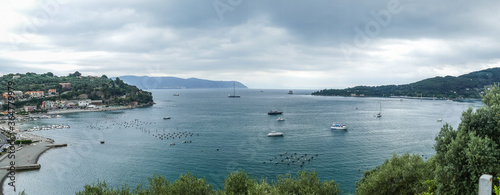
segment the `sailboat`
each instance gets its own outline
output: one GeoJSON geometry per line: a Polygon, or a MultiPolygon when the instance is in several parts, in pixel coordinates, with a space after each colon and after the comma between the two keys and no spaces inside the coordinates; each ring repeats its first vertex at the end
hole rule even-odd
{"type": "Polygon", "coordinates": [[[228,95],[228,98],[240,98],[240,96],[235,94],[235,82],[233,82],[233,95],[228,95]]]}
{"type": "Polygon", "coordinates": [[[381,100],[380,102],[380,106],[379,113],[376,114],[377,119],[378,118],[382,116],[381,113],[381,100]]]}

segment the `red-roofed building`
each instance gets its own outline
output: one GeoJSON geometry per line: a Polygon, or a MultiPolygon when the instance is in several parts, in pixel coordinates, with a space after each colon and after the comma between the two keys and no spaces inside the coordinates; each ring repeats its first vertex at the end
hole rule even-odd
{"type": "Polygon", "coordinates": [[[58,83],[63,87],[61,88],[71,89],[71,84],[69,83],[58,83]]]}

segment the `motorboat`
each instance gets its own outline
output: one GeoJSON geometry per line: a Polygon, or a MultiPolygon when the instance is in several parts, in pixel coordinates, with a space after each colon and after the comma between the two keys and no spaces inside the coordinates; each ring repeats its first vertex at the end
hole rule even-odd
{"type": "Polygon", "coordinates": [[[170,116],[167,116],[163,117],[163,119],[168,120],[166,119],[171,119],[171,117],[170,116]]]}
{"type": "Polygon", "coordinates": [[[346,130],[347,128],[347,126],[342,124],[332,124],[331,126],[331,130],[346,130]]]}
{"type": "Polygon", "coordinates": [[[281,115],[283,112],[282,111],[272,110],[268,112],[268,115],[281,115]]]}
{"type": "Polygon", "coordinates": [[[285,119],[281,117],[279,117],[278,116],[277,121],[285,121],[285,119]]]}
{"type": "Polygon", "coordinates": [[[271,137],[278,137],[283,136],[283,133],[282,132],[278,132],[272,131],[266,136],[271,137]]]}
{"type": "Polygon", "coordinates": [[[175,93],[175,94],[172,95],[174,96],[179,96],[179,93],[175,93]]]}

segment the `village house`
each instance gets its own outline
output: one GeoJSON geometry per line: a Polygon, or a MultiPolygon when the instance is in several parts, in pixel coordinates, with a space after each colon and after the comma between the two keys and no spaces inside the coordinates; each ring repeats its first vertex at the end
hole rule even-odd
{"type": "Polygon", "coordinates": [[[48,94],[52,95],[56,95],[57,93],[57,89],[49,89],[48,92],[48,94]]]}
{"type": "Polygon", "coordinates": [[[91,102],[91,100],[89,99],[86,99],[82,100],[78,100],[78,106],[83,107],[89,106],[91,102]]]}
{"type": "Polygon", "coordinates": [[[71,84],[69,83],[59,83],[62,87],[63,88],[67,89],[71,89],[71,84]]]}
{"type": "Polygon", "coordinates": [[[30,95],[30,97],[42,97],[44,96],[44,92],[42,91],[28,91],[24,93],[30,95]]]}
{"type": "Polygon", "coordinates": [[[35,110],[36,110],[36,106],[23,106],[23,109],[27,112],[31,112],[35,110]]]}

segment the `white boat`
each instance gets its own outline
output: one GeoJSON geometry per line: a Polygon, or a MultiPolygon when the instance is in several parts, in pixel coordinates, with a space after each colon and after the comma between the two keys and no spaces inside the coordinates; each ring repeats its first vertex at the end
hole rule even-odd
{"type": "Polygon", "coordinates": [[[332,124],[331,126],[331,130],[346,130],[347,128],[347,126],[342,124],[332,124]]]}
{"type": "Polygon", "coordinates": [[[278,137],[283,136],[283,133],[282,132],[278,132],[272,131],[266,136],[271,137],[278,137]]]}
{"type": "Polygon", "coordinates": [[[278,116],[277,121],[285,121],[285,119],[281,117],[279,117],[278,116]]]}
{"type": "Polygon", "coordinates": [[[437,122],[442,122],[442,120],[443,119],[439,118],[438,117],[437,122]]]}

